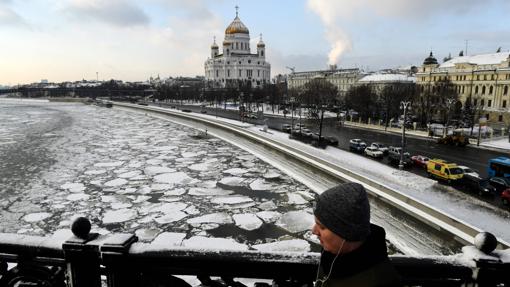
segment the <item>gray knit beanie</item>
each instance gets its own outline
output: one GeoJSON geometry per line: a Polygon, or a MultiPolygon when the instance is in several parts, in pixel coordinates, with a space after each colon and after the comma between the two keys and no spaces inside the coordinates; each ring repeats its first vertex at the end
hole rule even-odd
{"type": "Polygon", "coordinates": [[[343,238],[348,241],[363,241],[370,235],[370,208],[366,192],[364,188],[361,184],[348,182],[329,189],[318,196],[314,213],[316,217],[324,226],[343,238]]]}

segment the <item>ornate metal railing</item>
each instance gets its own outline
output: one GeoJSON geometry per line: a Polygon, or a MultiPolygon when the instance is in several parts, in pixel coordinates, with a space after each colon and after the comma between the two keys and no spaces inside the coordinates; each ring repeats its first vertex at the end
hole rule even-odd
{"type": "MultiPolygon", "coordinates": [[[[280,286],[311,286],[315,278],[320,254],[314,253],[267,253],[251,251],[245,252],[210,250],[191,250],[156,244],[137,242],[137,237],[131,234],[117,234],[102,236],[90,232],[90,222],[82,218],[73,223],[72,229],[74,236],[66,240],[53,237],[28,236],[13,234],[0,234],[0,286],[45,286],[100,287],[106,284],[110,287],[127,286],[189,286],[187,282],[173,275],[191,275],[204,286],[232,286],[241,287],[246,280],[241,278],[253,278],[254,285],[260,287],[273,285],[280,286]]],[[[401,276],[403,284],[407,286],[510,286],[510,250],[494,250],[497,241],[490,233],[481,233],[475,240],[475,246],[467,246],[463,248],[463,253],[451,256],[410,257],[404,256],[390,256],[391,261],[401,276]]]]}

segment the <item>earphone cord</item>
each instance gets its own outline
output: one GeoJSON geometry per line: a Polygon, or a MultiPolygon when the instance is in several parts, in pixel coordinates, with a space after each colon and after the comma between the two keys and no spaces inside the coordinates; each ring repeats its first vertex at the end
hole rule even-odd
{"type": "MultiPolygon", "coordinates": [[[[321,285],[325,283],[329,278],[332,272],[333,267],[335,262],[339,255],[342,249],[345,242],[345,240],[343,240],[343,241],[339,249],[339,250],[331,264],[330,269],[328,274],[325,278],[320,280],[321,281],[321,285]]],[[[320,261],[319,264],[316,277],[316,281],[319,281],[320,265],[320,261]]],[[[321,252],[321,257],[322,257],[324,250],[324,248],[321,252]]]]}

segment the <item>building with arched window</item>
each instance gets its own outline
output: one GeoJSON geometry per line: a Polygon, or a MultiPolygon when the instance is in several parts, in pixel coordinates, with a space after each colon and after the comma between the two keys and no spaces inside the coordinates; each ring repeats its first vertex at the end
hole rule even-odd
{"type": "Polygon", "coordinates": [[[257,53],[252,55],[250,45],[250,36],[248,28],[242,23],[236,11],[236,16],[232,22],[226,29],[221,54],[215,40],[211,46],[211,54],[205,63],[205,77],[207,87],[212,88],[239,87],[243,85],[254,87],[259,87],[270,82],[270,74],[271,66],[266,60],[266,53],[265,44],[262,40],[262,35],[260,35],[260,39],[257,45],[257,53]]]}
{"type": "Polygon", "coordinates": [[[494,126],[510,126],[510,95],[509,91],[510,81],[510,52],[501,52],[489,54],[480,54],[476,55],[455,57],[439,64],[431,52],[424,62],[416,75],[417,79],[417,83],[422,92],[432,92],[438,89],[447,82],[452,85],[454,90],[459,96],[460,101],[464,106],[466,99],[471,98],[473,104],[479,107],[484,112],[479,116],[487,118],[488,123],[494,126]]]}

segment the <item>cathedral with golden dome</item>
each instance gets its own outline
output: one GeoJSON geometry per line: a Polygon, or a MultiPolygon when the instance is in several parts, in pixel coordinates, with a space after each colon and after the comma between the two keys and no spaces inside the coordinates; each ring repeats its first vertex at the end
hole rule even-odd
{"type": "Polygon", "coordinates": [[[271,65],[266,61],[265,48],[265,44],[262,40],[262,35],[260,35],[260,39],[257,45],[257,53],[252,55],[250,45],[250,36],[248,28],[243,24],[238,15],[236,6],[236,16],[230,25],[226,28],[224,40],[222,44],[222,53],[219,52],[219,48],[215,38],[211,48],[211,52],[210,56],[205,63],[205,77],[208,88],[219,88],[232,87],[236,88],[242,86],[260,87],[270,82],[270,73],[271,65]]]}

